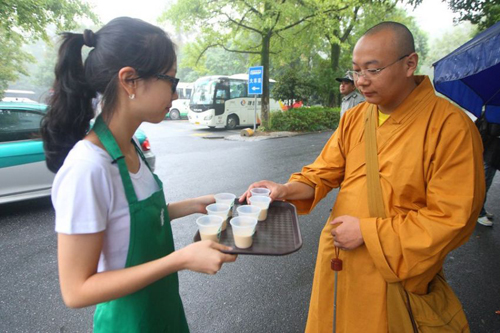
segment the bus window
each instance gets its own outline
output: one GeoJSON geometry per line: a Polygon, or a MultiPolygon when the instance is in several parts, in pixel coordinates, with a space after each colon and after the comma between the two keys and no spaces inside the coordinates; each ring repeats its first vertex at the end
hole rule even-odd
{"type": "Polygon", "coordinates": [[[231,80],[230,83],[230,97],[231,99],[236,98],[247,97],[247,84],[243,82],[239,81],[231,80]]]}
{"type": "Polygon", "coordinates": [[[197,83],[197,85],[195,89],[195,93],[192,95],[190,104],[199,105],[208,105],[213,104],[213,93],[216,82],[207,80],[206,81],[202,81],[197,83]]]}
{"type": "Polygon", "coordinates": [[[216,87],[215,98],[215,103],[218,104],[224,104],[224,103],[228,98],[228,96],[227,85],[223,83],[219,83],[216,87]]]}

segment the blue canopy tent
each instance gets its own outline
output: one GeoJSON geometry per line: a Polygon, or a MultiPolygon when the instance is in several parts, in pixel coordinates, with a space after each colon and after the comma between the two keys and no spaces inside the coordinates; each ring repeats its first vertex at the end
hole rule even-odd
{"type": "Polygon", "coordinates": [[[442,59],[434,63],[434,83],[435,89],[478,117],[480,117],[484,106],[486,121],[500,124],[500,21],[496,24],[481,33],[442,59]]]}

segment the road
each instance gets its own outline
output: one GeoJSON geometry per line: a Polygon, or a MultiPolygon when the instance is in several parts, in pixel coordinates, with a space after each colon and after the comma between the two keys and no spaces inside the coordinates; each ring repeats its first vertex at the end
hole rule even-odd
{"type": "MultiPolygon", "coordinates": [[[[192,332],[304,332],[319,235],[337,191],[332,191],[311,214],[299,218],[304,245],[298,252],[282,257],[239,256],[236,263],[225,265],[217,275],[211,276],[190,272],[180,272],[180,290],[189,324],[192,332]]],[[[157,158],[157,173],[163,181],[168,202],[210,193],[225,192],[241,194],[251,182],[263,179],[285,182],[290,173],[300,170],[301,166],[313,162],[332,132],[253,142],[232,141],[202,138],[224,136],[238,132],[193,127],[185,121],[165,121],[158,125],[143,124],[157,158]]],[[[76,310],[67,309],[62,302],[58,285],[54,215],[49,198],[0,206],[0,332],[91,332],[93,307],[76,310]]],[[[489,228],[478,225],[469,242],[449,255],[445,265],[445,272],[450,283],[463,303],[473,332],[500,332],[500,316],[494,313],[500,309],[500,276],[499,253],[500,236],[496,227],[489,228]]],[[[177,249],[190,244],[196,231],[195,220],[198,214],[176,220],[172,224],[177,249]]],[[[487,208],[500,219],[500,205],[496,204],[500,195],[500,178],[496,177],[489,194],[487,208]]]]}

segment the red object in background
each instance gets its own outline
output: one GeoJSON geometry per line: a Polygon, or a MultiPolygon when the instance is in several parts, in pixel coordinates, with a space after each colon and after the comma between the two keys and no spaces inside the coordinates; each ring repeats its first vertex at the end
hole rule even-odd
{"type": "Polygon", "coordinates": [[[142,144],[141,147],[143,151],[148,151],[152,148],[150,148],[150,144],[148,139],[145,139],[142,144]]]}
{"type": "Polygon", "coordinates": [[[299,108],[303,106],[303,102],[301,101],[297,101],[292,104],[292,106],[284,105],[282,105],[282,109],[286,110],[285,111],[289,110],[293,108],[299,108]]]}

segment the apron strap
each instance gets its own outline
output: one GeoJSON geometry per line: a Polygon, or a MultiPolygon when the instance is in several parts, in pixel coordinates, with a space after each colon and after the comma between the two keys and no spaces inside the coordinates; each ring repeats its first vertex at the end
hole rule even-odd
{"type": "Polygon", "coordinates": [[[133,143],[136,150],[139,155],[152,174],[154,178],[160,189],[163,189],[163,184],[159,178],[153,171],[150,166],[142,150],[135,141],[136,140],[132,140],[132,144],[133,143]]]}
{"type": "Polygon", "coordinates": [[[127,199],[129,205],[137,202],[137,198],[125,161],[124,156],[119,147],[113,135],[110,131],[108,127],[103,120],[101,116],[98,116],[93,127],[93,129],[97,135],[106,150],[113,160],[112,163],[117,163],[121,177],[127,199]]]}

